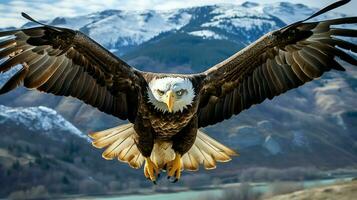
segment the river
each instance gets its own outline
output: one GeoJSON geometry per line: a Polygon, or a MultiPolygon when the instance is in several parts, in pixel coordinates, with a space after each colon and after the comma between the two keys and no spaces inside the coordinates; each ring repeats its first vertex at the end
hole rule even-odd
{"type": "MultiPolygon", "coordinates": [[[[87,199],[110,200],[188,200],[186,199],[193,200],[197,200],[207,196],[212,197],[220,197],[226,188],[232,188],[236,187],[240,185],[239,183],[233,183],[231,184],[226,184],[221,188],[217,189],[197,190],[193,190],[171,193],[158,193],[142,195],[133,195],[110,197],[97,197],[85,198],[87,199]]],[[[331,185],[337,183],[337,182],[350,181],[354,178],[352,177],[348,177],[346,178],[325,179],[319,180],[314,180],[299,182],[295,182],[301,184],[305,190],[306,189],[315,187],[331,185]]],[[[252,190],[263,193],[268,192],[270,189],[271,183],[251,183],[252,190]]]]}

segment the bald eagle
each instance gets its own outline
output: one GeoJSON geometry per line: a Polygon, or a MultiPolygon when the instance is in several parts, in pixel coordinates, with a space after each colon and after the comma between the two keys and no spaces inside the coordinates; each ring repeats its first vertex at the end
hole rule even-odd
{"type": "Polygon", "coordinates": [[[310,19],[349,2],[349,0],[342,0],[328,6],[306,19],[268,33],[253,43],[222,62],[201,73],[193,74],[171,74],[144,72],[130,66],[97,43],[79,31],[43,24],[22,13],[24,17],[41,25],[40,27],[30,28],[0,32],[0,72],[4,72],[17,65],[22,65],[21,69],[7,81],[0,90],[0,94],[6,93],[20,85],[61,96],[72,96],[102,111],[130,123],[106,130],[90,134],[96,148],[106,148],[102,155],[106,159],[110,160],[115,158],[127,163],[134,168],[140,168],[144,163],[144,175],[155,183],[159,173],[164,170],[175,182],[180,178],[182,170],[197,170],[201,163],[206,170],[216,168],[216,162],[227,162],[237,153],[202,132],[200,128],[215,124],[229,118],[254,105],[272,98],[321,76],[326,71],[344,69],[339,62],[343,61],[357,66],[357,60],[345,51],[350,50],[357,53],[357,45],[343,39],[339,36],[357,37],[357,30],[338,27],[334,25],[357,24],[357,17],[349,17],[313,22],[305,22],[310,19]]]}

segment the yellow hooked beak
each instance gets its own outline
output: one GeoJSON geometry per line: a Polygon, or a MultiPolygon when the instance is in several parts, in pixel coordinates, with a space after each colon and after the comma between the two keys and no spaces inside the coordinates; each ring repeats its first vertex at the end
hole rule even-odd
{"type": "Polygon", "coordinates": [[[165,102],[168,108],[168,110],[171,114],[173,106],[176,99],[175,94],[172,90],[170,90],[166,92],[165,97],[165,102]]]}

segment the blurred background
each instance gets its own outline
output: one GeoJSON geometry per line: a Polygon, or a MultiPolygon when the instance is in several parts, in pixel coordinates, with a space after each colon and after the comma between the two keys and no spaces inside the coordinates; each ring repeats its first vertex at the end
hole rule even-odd
{"type": "MultiPolygon", "coordinates": [[[[300,198],[313,195],[322,197],[353,199],[357,193],[357,159],[357,69],[343,62],[346,72],[329,72],[319,79],[271,100],[267,100],[231,119],[205,129],[212,137],[238,151],[241,155],[230,162],[219,164],[216,170],[183,173],[182,179],[177,184],[170,184],[164,176],[155,186],[144,178],[142,170],[131,169],[128,165],[117,161],[107,161],[101,158],[101,150],[93,149],[86,135],[90,132],[107,129],[125,122],[105,114],[72,98],[64,98],[20,88],[0,97],[0,198],[21,199],[71,198],[92,199],[181,199],[290,199],[292,194],[300,198]],[[299,195],[293,192],[302,191],[299,195]]],[[[266,33],[307,17],[334,0],[309,1],[305,0],[267,1],[200,0],[195,2],[152,0],[120,1],[108,0],[96,1],[42,0],[30,1],[18,0],[12,1],[0,0],[0,31],[35,26],[22,18],[20,13],[24,12],[47,24],[80,30],[131,65],[145,71],[189,73],[202,71],[225,59],[266,33]]],[[[353,8],[357,8],[357,1],[353,0],[350,4],[314,19],[319,20],[349,16],[353,16],[353,8]]],[[[0,86],[16,71],[12,70],[0,75],[0,86]]]]}

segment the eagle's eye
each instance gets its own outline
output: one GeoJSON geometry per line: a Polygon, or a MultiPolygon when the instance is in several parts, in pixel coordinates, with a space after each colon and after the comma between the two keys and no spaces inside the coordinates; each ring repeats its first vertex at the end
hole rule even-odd
{"type": "Polygon", "coordinates": [[[185,90],[182,89],[182,90],[177,91],[176,94],[178,96],[182,96],[184,94],[185,90]]]}
{"type": "Polygon", "coordinates": [[[157,93],[161,96],[164,95],[164,91],[158,90],[157,89],[157,93]]]}

